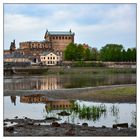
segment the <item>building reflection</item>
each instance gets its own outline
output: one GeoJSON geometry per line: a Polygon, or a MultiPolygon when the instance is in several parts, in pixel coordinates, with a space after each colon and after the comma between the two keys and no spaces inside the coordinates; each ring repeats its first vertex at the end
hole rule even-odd
{"type": "Polygon", "coordinates": [[[5,80],[4,87],[5,89],[12,90],[22,90],[26,89],[35,90],[51,90],[58,89],[62,88],[60,80],[60,78],[56,76],[57,77],[47,77],[38,79],[34,78],[36,79],[29,79],[27,82],[27,79],[13,79],[9,82],[5,80]]]}
{"type": "Polygon", "coordinates": [[[11,102],[15,104],[13,105],[16,105],[16,96],[11,96],[11,102]]]}
{"type": "Polygon", "coordinates": [[[58,99],[50,99],[47,97],[43,95],[37,94],[36,95],[24,96],[20,96],[20,102],[25,103],[43,103],[47,104],[45,106],[46,110],[51,109],[51,110],[64,109],[71,108],[72,106],[72,102],[68,100],[60,99],[62,100],[58,99]]]}

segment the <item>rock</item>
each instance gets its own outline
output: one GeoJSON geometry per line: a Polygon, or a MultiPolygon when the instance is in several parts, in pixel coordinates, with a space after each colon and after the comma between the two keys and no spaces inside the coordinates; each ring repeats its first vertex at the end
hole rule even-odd
{"type": "Polygon", "coordinates": [[[55,127],[60,127],[60,124],[57,122],[52,122],[52,126],[55,127]]]}
{"type": "Polygon", "coordinates": [[[4,123],[4,126],[8,124],[6,123],[4,123]]]}
{"type": "Polygon", "coordinates": [[[136,125],[132,124],[131,125],[132,128],[136,128],[136,125]]]}
{"type": "Polygon", "coordinates": [[[14,127],[5,127],[4,130],[9,132],[13,132],[14,131],[14,127]]]}
{"type": "Polygon", "coordinates": [[[103,125],[102,128],[106,128],[107,127],[103,125]]]}
{"type": "Polygon", "coordinates": [[[44,120],[49,121],[55,121],[60,120],[60,119],[53,117],[48,117],[44,120]]]}
{"type": "Polygon", "coordinates": [[[128,123],[122,123],[120,124],[113,124],[113,126],[111,127],[115,128],[119,127],[124,128],[128,128],[128,123]]]}
{"type": "Polygon", "coordinates": [[[33,122],[29,122],[26,124],[30,125],[34,125],[34,123],[33,122]]]}
{"type": "Polygon", "coordinates": [[[88,127],[88,124],[87,123],[83,123],[82,126],[87,127],[88,127]]]}
{"type": "Polygon", "coordinates": [[[63,116],[69,116],[71,114],[65,111],[61,111],[63,112],[58,113],[58,115],[63,116]]]}
{"type": "Polygon", "coordinates": [[[72,129],[68,130],[65,134],[67,136],[74,136],[75,134],[75,133],[74,129],[72,129]]]}
{"type": "Polygon", "coordinates": [[[15,119],[19,118],[17,117],[19,116],[15,116],[15,119]]]}

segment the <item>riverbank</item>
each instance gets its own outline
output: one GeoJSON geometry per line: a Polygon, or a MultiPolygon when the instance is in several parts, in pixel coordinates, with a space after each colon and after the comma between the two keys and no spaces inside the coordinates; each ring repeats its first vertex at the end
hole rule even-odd
{"type": "Polygon", "coordinates": [[[102,67],[104,68],[100,67],[72,67],[66,66],[68,67],[64,66],[49,66],[51,67],[45,66],[32,66],[30,67],[20,67],[8,68],[4,68],[4,74],[5,76],[14,75],[44,75],[55,74],[59,75],[68,74],[116,74],[121,73],[123,74],[136,73],[136,68],[112,68],[102,67]]]}
{"type": "Polygon", "coordinates": [[[58,99],[78,100],[93,101],[99,102],[97,101],[104,102],[119,102],[123,103],[127,102],[132,103],[136,102],[136,85],[134,84],[128,84],[124,85],[118,85],[100,86],[96,87],[78,88],[65,89],[51,90],[5,90],[4,92],[4,96],[26,96],[38,94],[45,96],[49,98],[58,99]]]}
{"type": "Polygon", "coordinates": [[[43,120],[32,120],[28,118],[24,118],[26,119],[21,119],[5,120],[4,123],[4,136],[136,136],[136,128],[119,127],[117,128],[107,128],[106,126],[98,127],[93,127],[95,126],[89,127],[85,122],[82,126],[66,123],[64,123],[60,124],[56,122],[52,122],[51,125],[42,125],[43,120]],[[15,125],[11,126],[7,126],[7,122],[11,122],[12,124],[16,123],[15,125]]]}

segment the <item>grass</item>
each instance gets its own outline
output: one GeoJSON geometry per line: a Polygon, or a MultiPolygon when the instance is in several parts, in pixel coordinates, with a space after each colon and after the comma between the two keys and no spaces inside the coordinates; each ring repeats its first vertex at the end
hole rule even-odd
{"type": "Polygon", "coordinates": [[[131,86],[127,87],[123,87],[110,89],[106,90],[100,90],[95,92],[98,94],[102,94],[112,96],[117,95],[122,96],[126,95],[124,96],[136,95],[136,87],[134,86],[131,86]]]}

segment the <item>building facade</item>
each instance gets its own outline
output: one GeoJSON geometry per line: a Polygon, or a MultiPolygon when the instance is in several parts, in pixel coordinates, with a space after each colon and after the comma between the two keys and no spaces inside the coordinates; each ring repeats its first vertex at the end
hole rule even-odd
{"type": "Polygon", "coordinates": [[[61,59],[61,57],[60,56],[55,54],[56,53],[49,52],[45,52],[40,56],[40,60],[43,66],[44,65],[58,65],[60,63],[61,59]]]}
{"type": "Polygon", "coordinates": [[[19,44],[19,48],[16,48],[15,40],[12,41],[10,45],[10,49],[8,50],[4,50],[4,56],[5,62],[13,62],[29,61],[25,58],[27,58],[32,62],[38,64],[41,62],[46,65],[55,65],[64,60],[64,51],[66,48],[70,43],[74,43],[74,39],[75,33],[74,34],[71,30],[69,31],[50,31],[46,30],[44,37],[44,40],[40,41],[30,41],[20,42],[19,44]],[[19,58],[19,55],[17,56],[14,54],[20,54],[23,56],[19,58]],[[49,52],[53,52],[50,54],[46,54],[48,55],[44,54],[49,52]],[[51,56],[47,56],[49,55],[53,55],[51,61],[51,56]],[[50,58],[49,60],[47,59],[50,58]],[[16,56],[16,60],[15,58],[16,56]],[[11,57],[12,56],[14,57],[11,57]]]}
{"type": "Polygon", "coordinates": [[[40,41],[32,41],[20,42],[19,47],[19,51],[24,53],[28,53],[31,52],[35,54],[39,54],[45,51],[45,52],[47,51],[51,51],[63,56],[63,53],[65,49],[70,43],[74,43],[74,35],[75,35],[71,30],[66,32],[55,32],[46,30],[46,32],[44,36],[44,39],[46,40],[40,41]]]}

